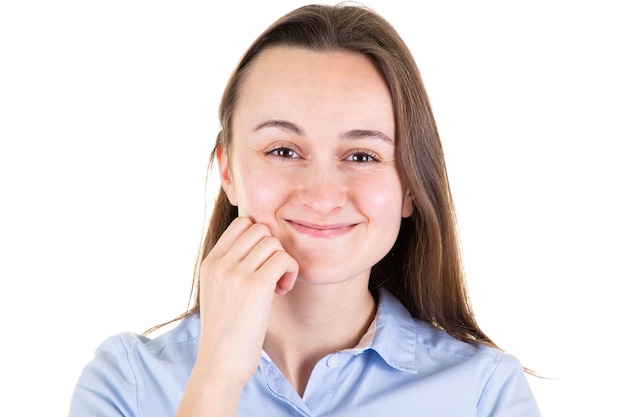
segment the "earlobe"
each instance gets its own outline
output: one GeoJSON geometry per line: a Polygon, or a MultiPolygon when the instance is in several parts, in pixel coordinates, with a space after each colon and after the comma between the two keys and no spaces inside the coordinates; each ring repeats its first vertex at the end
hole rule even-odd
{"type": "Polygon", "coordinates": [[[222,188],[227,196],[229,201],[231,205],[236,206],[238,205],[234,182],[231,174],[229,162],[228,157],[228,153],[226,149],[223,144],[218,144],[216,151],[216,156],[218,164],[220,179],[222,188]]]}
{"type": "Polygon", "coordinates": [[[411,196],[409,191],[407,190],[403,199],[402,216],[403,218],[407,218],[411,216],[415,208],[414,202],[412,197],[411,196]]]}

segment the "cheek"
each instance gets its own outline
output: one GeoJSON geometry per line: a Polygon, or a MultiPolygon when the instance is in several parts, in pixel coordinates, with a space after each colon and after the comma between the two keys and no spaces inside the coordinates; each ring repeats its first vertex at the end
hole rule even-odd
{"type": "Polygon", "coordinates": [[[386,176],[372,176],[367,178],[363,178],[359,183],[351,187],[354,198],[362,208],[373,216],[384,217],[391,221],[396,218],[395,214],[398,213],[398,217],[401,217],[403,198],[403,192],[401,183],[398,177],[391,175],[386,176]]]}
{"type": "Polygon", "coordinates": [[[288,177],[269,173],[261,167],[245,170],[238,177],[239,181],[237,185],[237,189],[239,198],[239,215],[252,218],[255,222],[264,222],[268,217],[272,217],[277,207],[284,201],[289,189],[289,184],[288,177]]]}

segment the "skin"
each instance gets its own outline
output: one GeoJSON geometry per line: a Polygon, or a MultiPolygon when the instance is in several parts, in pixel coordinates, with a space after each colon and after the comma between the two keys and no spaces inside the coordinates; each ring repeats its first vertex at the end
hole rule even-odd
{"type": "Polygon", "coordinates": [[[258,366],[261,350],[265,350],[301,396],[304,392],[309,376],[316,362],[329,353],[356,345],[373,319],[376,307],[368,288],[370,270],[391,248],[397,236],[402,218],[410,215],[413,207],[400,178],[395,157],[393,104],[385,82],[374,65],[365,56],[343,52],[317,52],[296,48],[274,47],[263,51],[253,63],[243,85],[233,116],[233,139],[230,149],[219,148],[217,154],[222,186],[232,204],[238,207],[239,217],[231,224],[202,264],[200,275],[201,342],[198,357],[177,416],[212,415],[235,415],[241,391],[258,366]]]}

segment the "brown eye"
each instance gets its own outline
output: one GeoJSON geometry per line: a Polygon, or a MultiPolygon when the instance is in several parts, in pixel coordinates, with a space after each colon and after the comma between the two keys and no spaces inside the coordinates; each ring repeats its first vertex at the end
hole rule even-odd
{"type": "Polygon", "coordinates": [[[279,147],[267,152],[266,156],[267,155],[270,155],[275,156],[281,158],[285,158],[290,159],[299,157],[299,156],[294,149],[287,147],[279,147]]]}
{"type": "Polygon", "coordinates": [[[347,159],[348,161],[358,163],[367,163],[374,162],[378,161],[378,160],[375,155],[373,155],[367,152],[357,152],[350,154],[347,159]]]}

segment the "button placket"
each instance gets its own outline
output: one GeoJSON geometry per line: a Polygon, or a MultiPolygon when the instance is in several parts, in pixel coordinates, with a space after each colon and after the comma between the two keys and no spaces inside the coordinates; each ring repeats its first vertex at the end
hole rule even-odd
{"type": "Polygon", "coordinates": [[[292,408],[292,412],[304,417],[310,417],[311,413],[301,397],[296,392],[277,367],[271,362],[266,369],[266,382],[268,390],[277,398],[286,403],[292,408]]]}

